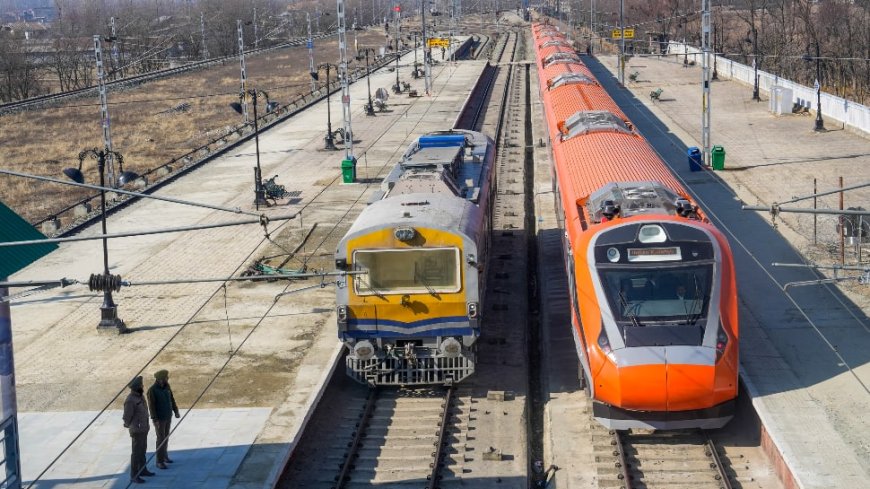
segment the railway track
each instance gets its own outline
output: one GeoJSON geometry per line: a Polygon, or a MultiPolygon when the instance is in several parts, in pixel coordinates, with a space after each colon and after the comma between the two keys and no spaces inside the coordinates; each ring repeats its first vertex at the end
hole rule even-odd
{"type": "Polygon", "coordinates": [[[719,450],[706,432],[698,430],[660,432],[634,431],[619,431],[613,430],[611,443],[618,479],[624,489],[643,488],[655,488],[732,489],[730,479],[719,455],[719,450]]]}
{"type": "Polygon", "coordinates": [[[324,480],[327,486],[337,489],[358,487],[408,485],[430,489],[460,485],[465,459],[464,441],[467,437],[471,401],[468,395],[457,395],[456,388],[451,386],[432,390],[416,389],[411,390],[378,388],[371,389],[359,418],[344,421],[353,423],[351,440],[340,457],[338,474],[332,481],[324,480]]]}
{"type": "MultiPolygon", "coordinates": [[[[282,488],[316,488],[407,487],[445,488],[458,487],[527,489],[529,482],[526,393],[528,382],[526,355],[527,335],[524,320],[527,308],[526,244],[524,200],[526,182],[523,178],[523,144],[516,134],[500,130],[514,119],[524,120],[523,91],[514,86],[512,72],[526,70],[506,64],[493,77],[492,83],[478,84],[480,91],[470,98],[464,110],[474,112],[474,117],[460,116],[467,128],[478,127],[496,139],[500,152],[497,161],[499,183],[489,272],[490,288],[485,302],[487,309],[478,351],[478,368],[474,376],[453,388],[437,387],[424,389],[394,388],[368,389],[349,380],[339,368],[277,487],[282,488]],[[472,102],[479,98],[493,102],[480,108],[472,102]]],[[[505,38],[499,59],[513,59],[519,45],[517,33],[505,38]]]]}

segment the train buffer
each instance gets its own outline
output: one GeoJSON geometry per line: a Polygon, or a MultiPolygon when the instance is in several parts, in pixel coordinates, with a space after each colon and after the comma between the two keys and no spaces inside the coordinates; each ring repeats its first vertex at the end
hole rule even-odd
{"type": "Polygon", "coordinates": [[[660,100],[660,97],[663,91],[663,89],[661,88],[657,88],[657,89],[650,92],[650,96],[651,100],[655,101],[656,100],[660,100]]]}
{"type": "Polygon", "coordinates": [[[634,73],[629,74],[629,80],[632,82],[636,82],[640,74],[638,71],[632,72],[634,73]]]}

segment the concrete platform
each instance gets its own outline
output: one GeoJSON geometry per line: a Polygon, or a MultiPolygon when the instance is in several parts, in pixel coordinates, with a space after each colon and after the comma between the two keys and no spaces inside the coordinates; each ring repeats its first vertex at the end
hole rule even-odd
{"type": "MultiPolygon", "coordinates": [[[[812,116],[777,117],[767,112],[767,103],[751,101],[751,87],[730,81],[717,81],[712,84],[712,143],[726,146],[726,171],[689,172],[685,147],[700,146],[701,101],[700,67],[686,68],[670,59],[633,58],[625,73],[639,71],[638,83],[629,83],[627,90],[617,86],[614,76],[615,57],[583,58],[622,108],[673,169],[731,241],[737,267],[741,328],[741,374],[765,429],[762,441],[789,488],[863,487],[870,474],[870,350],[870,323],[865,313],[868,291],[855,283],[783,289],[787,282],[820,278],[810,270],[771,267],[772,262],[803,263],[806,257],[831,264],[838,256],[829,249],[836,236],[831,218],[819,219],[819,245],[812,245],[812,218],[796,214],[783,215],[775,229],[768,215],[740,210],[741,204],[769,205],[813,192],[813,178],[819,178],[819,191],[834,189],[838,175],[847,176],[846,186],[870,181],[870,141],[843,130],[814,133],[812,116]],[[649,92],[658,87],[665,89],[659,102],[651,102],[649,92]]],[[[867,205],[870,192],[866,189],[846,193],[846,206],[867,205]]],[[[835,208],[835,200],[821,199],[821,207],[835,208]]],[[[838,129],[834,121],[827,121],[827,128],[838,129]]],[[[792,206],[811,207],[810,200],[792,206]]]]}
{"type": "MultiPolygon", "coordinates": [[[[97,333],[101,297],[80,286],[38,293],[12,302],[12,310],[24,477],[36,487],[126,487],[129,440],[118,413],[132,376],[143,375],[150,386],[155,371],[166,368],[184,418],[176,421],[170,449],[176,463],[150,480],[145,487],[271,488],[341,353],[336,336],[332,282],[313,281],[252,283],[205,283],[127,287],[113,295],[130,334],[97,333]],[[48,463],[56,458],[56,463],[37,480],[48,463]],[[63,450],[91,422],[84,434],[63,450]]],[[[302,213],[295,221],[270,223],[268,237],[258,225],[109,240],[110,271],[132,282],[235,276],[260,256],[290,252],[288,267],[331,270],[335,245],[386,173],[417,134],[450,127],[485,63],[472,61],[435,66],[433,96],[392,95],[388,110],[373,117],[363,116],[366,81],[352,85],[355,154],[359,159],[357,184],[341,185],[340,166],[345,151],[322,151],[326,122],[325,101],[259,136],[263,177],[279,174],[278,181],[299,196],[263,211],[267,215],[302,213]]],[[[158,191],[159,195],[253,211],[254,141],[249,141],[158,191]]],[[[213,210],[145,200],[110,215],[109,233],[232,221],[240,217],[213,210]]],[[[60,249],[9,279],[14,280],[73,278],[83,280],[102,269],[101,241],[62,244],[60,249]]],[[[411,53],[403,58],[400,76],[422,95],[424,81],[410,79],[411,53]]],[[[372,89],[391,86],[396,75],[385,70],[372,76],[372,89]]],[[[332,95],[333,129],[341,127],[340,95],[332,95]]],[[[98,234],[96,225],[81,235],[98,234]]]]}

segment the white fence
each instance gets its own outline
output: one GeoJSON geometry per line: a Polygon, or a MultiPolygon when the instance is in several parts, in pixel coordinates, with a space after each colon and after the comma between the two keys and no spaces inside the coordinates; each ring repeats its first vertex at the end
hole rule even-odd
{"type": "MultiPolygon", "coordinates": [[[[822,114],[825,119],[834,119],[842,123],[849,128],[857,130],[866,134],[870,134],[870,107],[822,92],[821,97],[822,114]]],[[[769,96],[772,87],[777,86],[789,88],[793,91],[795,102],[808,109],[815,110],[817,97],[815,89],[811,87],[807,87],[769,73],[758,70],[759,90],[766,92],[769,96]]],[[[716,56],[717,75],[721,77],[725,77],[740,81],[753,86],[754,69],[750,66],[741,64],[720,56],[716,56]]],[[[679,54],[686,55],[697,64],[701,65],[700,49],[679,42],[669,42],[668,54],[679,54]]]]}

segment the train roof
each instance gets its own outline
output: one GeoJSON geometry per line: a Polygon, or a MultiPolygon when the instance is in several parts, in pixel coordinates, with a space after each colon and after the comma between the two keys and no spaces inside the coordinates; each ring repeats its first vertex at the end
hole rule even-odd
{"type": "Polygon", "coordinates": [[[672,214],[675,206],[660,204],[675,195],[684,197],[688,194],[659,156],[642,136],[635,132],[629,120],[581,61],[568,61],[546,65],[543,60],[554,52],[555,47],[543,47],[543,40],[559,35],[541,36],[548,29],[532,28],[536,35],[537,62],[540,68],[539,75],[543,84],[550,83],[550,88],[542,90],[553,147],[556,170],[566,196],[580,204],[600,200],[602,195],[616,195],[617,200],[627,195],[656,195],[655,209],[672,214]],[[587,83],[583,80],[555,85],[561,77],[578,78],[581,73],[584,78],[591,78],[596,83],[587,83]],[[623,192],[622,187],[636,189],[623,192]]]}
{"type": "Polygon", "coordinates": [[[493,140],[479,132],[460,130],[452,130],[429,133],[417,139],[408,149],[401,160],[384,180],[380,191],[373,197],[372,201],[384,199],[399,195],[423,193],[452,195],[473,202],[478,202],[488,172],[492,163],[489,151],[493,140]]]}

